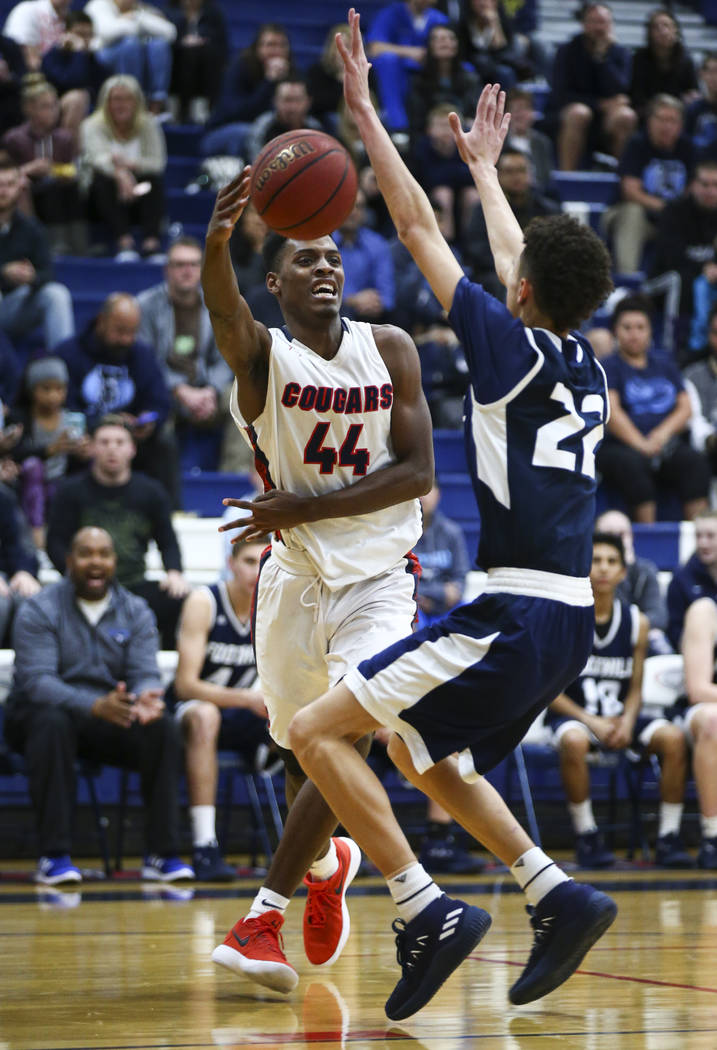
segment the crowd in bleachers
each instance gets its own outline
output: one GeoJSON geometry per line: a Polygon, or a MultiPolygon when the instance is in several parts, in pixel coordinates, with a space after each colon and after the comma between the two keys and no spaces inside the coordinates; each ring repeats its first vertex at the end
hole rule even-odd
{"type": "MultiPolygon", "coordinates": [[[[40,563],[47,558],[61,573],[74,533],[86,523],[114,528],[119,583],[151,603],[164,648],[172,648],[186,584],[170,513],[183,509],[182,476],[249,472],[252,461],[229,416],[230,371],[217,350],[200,288],[201,241],[217,189],[280,133],[302,127],[322,128],[342,140],[360,171],[356,205],[335,235],[346,271],[344,310],[356,320],[396,323],[410,332],[418,346],[426,394],[435,428],[460,429],[467,371],[462,348],[423,276],[397,238],[344,101],[335,33],[348,33],[343,5],[327,3],[323,44],[307,47],[296,23],[251,18],[252,38],[229,1],[163,0],[153,7],[138,0],[25,0],[0,6],[5,18],[0,34],[0,615],[0,645],[9,643],[13,610],[39,590],[40,563]],[[165,573],[159,582],[144,578],[144,559],[150,538],[160,547],[165,573]]],[[[645,18],[645,41],[636,51],[622,45],[608,3],[574,4],[575,31],[552,51],[539,36],[540,7],[529,0],[371,0],[364,19],[374,101],[398,149],[432,200],[439,225],[466,272],[501,299],[505,293],[496,275],[479,198],[454,143],[447,116],[455,109],[468,123],[483,84],[498,80],[506,89],[512,124],[497,168],[500,184],[522,228],[535,217],[570,210],[602,232],[613,255],[616,292],[588,326],[608,377],[612,415],[597,465],[603,480],[602,505],[621,505],[635,522],[698,517],[710,504],[717,465],[717,51],[689,52],[672,6],[657,7],[645,18]]],[[[283,324],[277,301],[266,289],[261,251],[267,226],[251,206],[243,213],[230,248],[239,285],[256,318],[271,326],[283,324]]]]}

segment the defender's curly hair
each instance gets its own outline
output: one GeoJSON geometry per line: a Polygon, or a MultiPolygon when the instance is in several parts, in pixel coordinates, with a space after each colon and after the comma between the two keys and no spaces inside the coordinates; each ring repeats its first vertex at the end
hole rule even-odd
{"type": "Polygon", "coordinates": [[[532,219],[524,232],[525,244],[519,273],[532,283],[537,306],[553,323],[558,332],[576,328],[591,315],[613,290],[610,256],[605,245],[591,228],[565,214],[532,219]]]}

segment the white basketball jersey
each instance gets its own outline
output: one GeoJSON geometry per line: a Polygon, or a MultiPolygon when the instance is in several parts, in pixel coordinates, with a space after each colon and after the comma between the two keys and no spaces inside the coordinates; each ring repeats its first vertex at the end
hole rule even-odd
{"type": "MultiPolygon", "coordinates": [[[[301,495],[317,495],[355,484],[363,477],[395,461],[390,433],[393,389],[390,375],[376,345],[370,324],[342,319],[343,337],[335,357],[328,361],[280,329],[270,329],[272,339],[266,402],[262,413],[248,426],[239,412],[236,380],[231,393],[231,415],[254,450],[256,466],[267,488],[277,488],[301,495]]],[[[328,587],[333,588],[371,578],[392,568],[411,550],[421,533],[420,501],[415,499],[362,515],[328,519],[286,530],[272,540],[278,558],[285,551],[302,551],[328,587]]]]}

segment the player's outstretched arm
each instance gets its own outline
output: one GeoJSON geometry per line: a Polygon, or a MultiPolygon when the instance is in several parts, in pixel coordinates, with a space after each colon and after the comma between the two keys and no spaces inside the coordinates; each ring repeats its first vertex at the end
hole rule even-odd
{"type": "Polygon", "coordinates": [[[498,180],[496,166],[509,126],[510,116],[505,113],[505,95],[498,84],[487,84],[483,89],[477,105],[474,121],[468,132],[464,132],[458,114],[450,113],[449,120],[461,158],[468,166],[480,196],[496,272],[503,284],[509,284],[523,249],[523,232],[508,203],[498,180]]]}
{"type": "Polygon", "coordinates": [[[264,408],[268,359],[271,339],[266,328],[255,320],[246,302],[240,293],[232,265],[229,247],[229,242],[235,226],[249,200],[250,167],[245,167],[241,173],[219,191],[207,230],[202,273],[203,292],[218,347],[238,380],[240,409],[248,422],[257,417],[264,408]]]}
{"type": "Polygon", "coordinates": [[[336,41],[345,68],[344,91],[347,104],[355,120],[377,178],[379,187],[388,207],[399,237],[411,253],[442,306],[448,311],[452,304],[456,285],[463,276],[463,272],[438,227],[433,209],[424,191],[410,173],[381,123],[371,102],[368,85],[369,63],[366,56],[360,31],[358,14],[352,7],[349,12],[351,39],[348,47],[342,35],[337,34],[336,41]]]}

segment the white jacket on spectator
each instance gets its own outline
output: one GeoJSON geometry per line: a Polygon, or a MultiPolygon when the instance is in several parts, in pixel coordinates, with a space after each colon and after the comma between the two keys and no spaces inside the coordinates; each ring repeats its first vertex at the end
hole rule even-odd
{"type": "Polygon", "coordinates": [[[124,14],[114,0],[89,0],[84,10],[92,19],[95,37],[95,46],[100,47],[109,46],[128,36],[159,37],[170,43],[176,38],[176,27],[158,9],[140,2],[124,14]]]}

